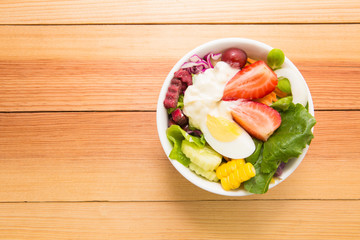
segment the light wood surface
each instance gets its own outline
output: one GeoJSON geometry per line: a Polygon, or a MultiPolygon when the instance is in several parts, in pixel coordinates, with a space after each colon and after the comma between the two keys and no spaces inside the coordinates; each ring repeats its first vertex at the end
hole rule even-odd
{"type": "Polygon", "coordinates": [[[151,23],[155,24],[162,23],[272,23],[297,23],[301,22],[312,23],[351,23],[360,21],[360,3],[356,0],[348,0],[342,1],[330,0],[326,1],[322,0],[305,1],[287,0],[268,1],[264,0],[243,1],[233,0],[218,1],[214,0],[200,0],[191,2],[184,0],[170,0],[166,1],[156,0],[141,0],[137,1],[111,0],[100,1],[94,0],[82,0],[74,1],[58,0],[52,1],[30,0],[3,0],[0,9],[0,23],[5,24],[62,24],[119,23],[131,24],[136,23],[151,23]]]}
{"type": "Polygon", "coordinates": [[[90,0],[68,1],[15,1],[5,0],[0,5],[0,239],[183,239],[337,239],[359,239],[360,229],[360,1],[307,1],[264,0],[244,1],[100,1],[90,0]],[[313,98],[317,123],[314,130],[315,137],[304,160],[292,175],[282,183],[264,195],[254,195],[240,198],[215,195],[194,186],[178,173],[171,164],[162,149],[157,135],[155,110],[160,89],[165,78],[178,59],[194,47],[211,40],[226,37],[243,37],[258,40],[283,50],[288,58],[298,67],[306,80],[313,98]]]}
{"type": "Polygon", "coordinates": [[[348,200],[332,201],[301,200],[289,201],[222,201],[152,202],[116,202],[108,203],[104,202],[80,203],[8,203],[0,205],[0,233],[4,239],[22,239],[25,235],[32,239],[92,239],[202,239],[227,239],[236,240],[245,238],[253,240],[264,239],[268,240],[279,239],[320,239],[324,240],[335,239],[357,239],[355,234],[359,234],[360,214],[353,209],[360,209],[360,202],[348,200]]]}

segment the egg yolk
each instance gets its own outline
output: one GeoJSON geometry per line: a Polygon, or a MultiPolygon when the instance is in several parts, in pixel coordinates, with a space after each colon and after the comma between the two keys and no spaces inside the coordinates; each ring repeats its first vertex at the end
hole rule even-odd
{"type": "Polygon", "coordinates": [[[234,140],[242,133],[242,129],[234,122],[225,118],[221,117],[216,117],[209,115],[207,115],[207,119],[206,124],[209,131],[212,136],[217,140],[223,142],[230,142],[234,140]]]}

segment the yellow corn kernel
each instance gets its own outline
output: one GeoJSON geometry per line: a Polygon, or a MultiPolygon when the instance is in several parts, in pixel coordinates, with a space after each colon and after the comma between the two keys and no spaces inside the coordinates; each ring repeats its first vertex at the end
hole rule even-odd
{"type": "Polygon", "coordinates": [[[221,184],[224,190],[230,190],[239,188],[242,182],[246,181],[255,176],[256,172],[255,173],[255,169],[251,163],[249,163],[243,164],[246,162],[242,159],[238,159],[237,161],[233,160],[218,167],[216,171],[217,177],[221,180],[221,184]]]}
{"type": "Polygon", "coordinates": [[[216,174],[219,179],[223,178],[224,177],[229,176],[232,171],[234,171],[241,165],[245,164],[245,160],[243,159],[234,159],[230,161],[219,166],[216,170],[216,174]]]}

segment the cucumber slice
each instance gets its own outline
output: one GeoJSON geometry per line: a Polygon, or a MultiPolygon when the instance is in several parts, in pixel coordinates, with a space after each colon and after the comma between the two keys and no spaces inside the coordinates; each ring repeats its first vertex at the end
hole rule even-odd
{"type": "Polygon", "coordinates": [[[183,140],[181,149],[184,154],[190,159],[190,161],[194,163],[201,168],[206,171],[213,171],[218,167],[222,160],[222,156],[211,148],[208,144],[201,148],[197,146],[197,145],[186,140],[183,140]]]}
{"type": "Polygon", "coordinates": [[[218,182],[216,181],[220,181],[219,180],[216,175],[215,171],[206,171],[201,168],[197,165],[191,162],[189,165],[189,168],[196,173],[196,174],[201,176],[211,181],[218,182]]]}

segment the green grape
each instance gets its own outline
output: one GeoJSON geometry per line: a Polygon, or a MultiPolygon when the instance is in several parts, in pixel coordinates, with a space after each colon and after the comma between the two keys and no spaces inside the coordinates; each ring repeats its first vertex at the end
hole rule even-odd
{"type": "Polygon", "coordinates": [[[272,68],[274,70],[281,68],[281,67],[285,60],[285,56],[281,49],[273,49],[268,53],[267,58],[267,62],[268,66],[272,68]]]}

